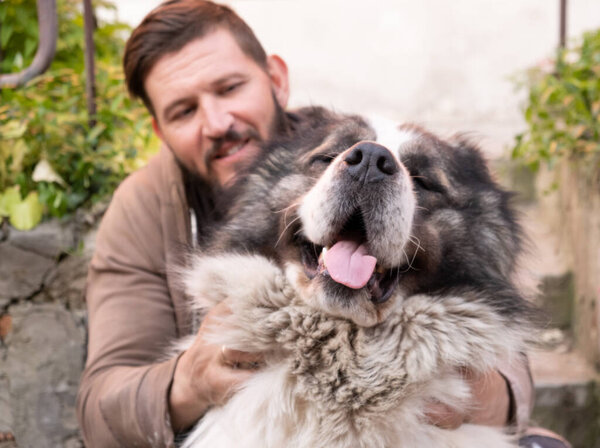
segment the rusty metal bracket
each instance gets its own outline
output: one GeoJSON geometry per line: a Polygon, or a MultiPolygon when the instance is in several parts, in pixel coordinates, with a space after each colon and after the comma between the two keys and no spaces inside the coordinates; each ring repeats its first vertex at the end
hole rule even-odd
{"type": "Polygon", "coordinates": [[[567,0],[560,0],[560,12],[559,35],[559,48],[564,49],[566,44],[567,24],[567,0]]]}
{"type": "Polygon", "coordinates": [[[56,4],[56,0],[37,0],[37,10],[39,33],[39,42],[37,50],[32,63],[25,69],[18,73],[4,74],[0,75],[0,87],[15,87],[22,86],[35,77],[43,73],[50,65],[54,57],[56,49],[58,30],[58,24],[56,4]]]}
{"type": "Polygon", "coordinates": [[[96,99],[95,72],[95,61],[94,63],[95,47],[93,34],[96,24],[92,0],[83,0],[84,10],[85,59],[86,81],[86,97],[88,116],[88,123],[90,128],[94,127],[96,123],[96,99]]]}

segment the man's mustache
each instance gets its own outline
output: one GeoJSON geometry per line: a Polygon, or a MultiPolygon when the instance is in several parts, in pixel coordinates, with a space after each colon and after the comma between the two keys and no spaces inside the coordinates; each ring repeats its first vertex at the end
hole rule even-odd
{"type": "Polygon", "coordinates": [[[215,153],[219,152],[224,144],[242,142],[251,139],[261,143],[262,139],[257,130],[251,128],[242,132],[236,130],[230,127],[222,137],[214,139],[211,145],[208,149],[205,154],[206,161],[208,166],[215,153]]]}

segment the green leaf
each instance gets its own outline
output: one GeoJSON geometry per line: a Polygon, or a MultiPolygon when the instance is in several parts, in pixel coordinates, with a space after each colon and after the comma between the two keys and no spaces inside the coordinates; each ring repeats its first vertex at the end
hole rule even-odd
{"type": "MultiPolygon", "coordinates": [[[[98,103],[97,126],[89,130],[86,106],[83,47],[83,20],[79,0],[59,0],[56,5],[60,30],[55,57],[49,69],[20,89],[0,89],[0,191],[9,186],[18,185],[9,202],[18,202],[31,191],[37,191],[45,215],[62,216],[112,193],[123,177],[143,164],[160,146],[153,136],[148,115],[140,102],[133,101],[125,94],[124,77],[121,62],[126,26],[113,19],[100,19],[95,31],[98,103]],[[129,158],[135,156],[135,148],[140,151],[134,160],[129,158]],[[51,166],[40,164],[45,159],[51,166]]],[[[2,48],[0,71],[13,72],[18,70],[17,65],[29,65],[38,41],[36,3],[32,0],[0,0],[0,31],[8,45],[2,48]]],[[[115,0],[99,0],[110,9],[115,0]]]]}
{"type": "Polygon", "coordinates": [[[37,164],[32,174],[32,180],[36,182],[55,182],[64,187],[66,187],[66,183],[59,174],[55,171],[50,163],[46,159],[41,159],[37,164]]]}
{"type": "Polygon", "coordinates": [[[18,186],[8,187],[3,193],[0,193],[0,217],[6,217],[10,216],[12,210],[15,205],[21,202],[21,197],[18,186]]]}
{"type": "Polygon", "coordinates": [[[81,192],[77,193],[72,193],[68,195],[67,194],[66,200],[67,204],[70,209],[74,209],[78,206],[83,203],[88,196],[88,192],[81,192]]]}
{"type": "Polygon", "coordinates": [[[29,149],[23,138],[20,138],[13,141],[12,140],[8,146],[7,166],[11,171],[16,172],[21,171],[24,158],[25,158],[29,151],[29,149]]]}
{"type": "Polygon", "coordinates": [[[11,121],[5,125],[0,127],[0,139],[15,139],[23,137],[27,129],[27,122],[11,121]]]}
{"type": "Polygon", "coordinates": [[[15,57],[14,59],[14,63],[15,67],[19,69],[19,70],[23,68],[23,56],[21,52],[18,52],[15,57]]]}
{"type": "Polygon", "coordinates": [[[86,140],[89,142],[95,142],[101,133],[106,129],[106,125],[103,123],[97,123],[92,129],[88,135],[86,140]]]}
{"type": "Polygon", "coordinates": [[[516,137],[512,155],[536,169],[543,163],[552,169],[561,158],[575,156],[586,159],[600,170],[597,162],[600,157],[600,145],[596,142],[600,141],[600,78],[600,29],[583,35],[582,43],[577,47],[558,52],[554,72],[548,73],[534,69],[528,71],[529,79],[525,85],[529,90],[528,101],[523,111],[528,127],[524,133],[516,137]]]}
{"type": "Polygon", "coordinates": [[[9,221],[12,226],[19,230],[29,230],[33,228],[41,221],[43,210],[42,204],[39,202],[38,192],[31,192],[23,201],[13,205],[9,218],[9,221]]]}
{"type": "Polygon", "coordinates": [[[4,49],[7,45],[9,40],[12,35],[13,31],[13,27],[3,21],[2,26],[0,29],[0,44],[4,49]]]}
{"type": "Polygon", "coordinates": [[[25,57],[28,58],[32,55],[35,49],[37,48],[38,44],[35,40],[31,39],[29,39],[25,41],[25,57]]]}
{"type": "Polygon", "coordinates": [[[122,94],[118,94],[113,100],[110,105],[110,108],[111,112],[114,112],[118,110],[118,108],[120,108],[124,98],[124,95],[122,94]]]}

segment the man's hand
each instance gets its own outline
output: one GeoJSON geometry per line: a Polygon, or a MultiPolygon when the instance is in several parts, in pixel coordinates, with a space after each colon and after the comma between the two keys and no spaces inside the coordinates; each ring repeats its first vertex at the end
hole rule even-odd
{"type": "Polygon", "coordinates": [[[236,386],[248,379],[254,373],[254,369],[261,360],[259,355],[241,352],[207,342],[206,335],[208,331],[215,332],[223,325],[218,319],[229,314],[231,309],[223,302],[213,308],[205,317],[192,346],[182,354],[176,366],[169,397],[169,407],[172,426],[175,432],[185,430],[194,424],[206,411],[210,406],[224,404],[235,390],[236,386]]]}
{"type": "Polygon", "coordinates": [[[479,375],[467,370],[462,372],[464,377],[470,383],[472,394],[472,402],[470,407],[463,413],[440,403],[432,403],[428,405],[426,414],[430,423],[445,429],[456,429],[464,423],[468,423],[492,426],[505,426],[508,422],[508,417],[510,401],[508,387],[505,379],[496,370],[492,370],[483,375],[479,375]]]}

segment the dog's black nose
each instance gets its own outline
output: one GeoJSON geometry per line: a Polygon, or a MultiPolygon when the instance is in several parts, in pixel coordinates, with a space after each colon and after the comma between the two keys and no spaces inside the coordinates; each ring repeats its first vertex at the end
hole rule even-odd
{"type": "Polygon", "coordinates": [[[357,181],[370,183],[379,182],[393,175],[399,171],[399,167],[393,156],[388,149],[383,146],[376,143],[364,141],[354,145],[344,159],[347,165],[347,172],[357,181]]]}

